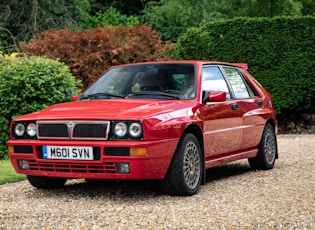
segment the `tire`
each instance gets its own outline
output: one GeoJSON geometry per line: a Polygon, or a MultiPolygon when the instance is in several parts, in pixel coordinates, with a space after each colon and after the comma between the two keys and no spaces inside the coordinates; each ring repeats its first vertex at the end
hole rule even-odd
{"type": "Polygon", "coordinates": [[[202,157],[200,145],[196,137],[192,134],[188,133],[183,136],[180,141],[176,150],[172,161],[166,176],[163,181],[163,188],[166,193],[170,195],[181,196],[190,196],[196,194],[200,186],[202,178],[202,174],[204,166],[204,161],[202,157]]]}
{"type": "Polygon", "coordinates": [[[35,187],[39,189],[58,189],[63,187],[67,180],[68,179],[62,178],[49,177],[35,176],[27,175],[27,178],[30,184],[35,187]]]}
{"type": "Polygon", "coordinates": [[[253,158],[249,158],[248,160],[251,168],[255,170],[268,170],[273,168],[274,166],[275,160],[277,157],[277,144],[276,135],[274,129],[272,125],[268,123],[265,127],[263,133],[259,146],[259,149],[258,156],[253,158]]]}

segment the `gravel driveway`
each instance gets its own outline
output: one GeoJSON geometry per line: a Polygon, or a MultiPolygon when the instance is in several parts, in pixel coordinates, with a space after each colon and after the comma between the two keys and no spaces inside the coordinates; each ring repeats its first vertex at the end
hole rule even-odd
{"type": "Polygon", "coordinates": [[[203,185],[197,195],[190,197],[173,197],[163,194],[157,182],[110,182],[94,184],[78,180],[69,181],[63,189],[51,191],[44,191],[33,188],[27,181],[3,185],[0,186],[0,229],[147,229],[269,229],[315,229],[315,135],[278,135],[278,144],[280,157],[276,162],[274,170],[264,171],[251,171],[246,160],[214,168],[207,171],[208,178],[206,185],[203,185]]]}

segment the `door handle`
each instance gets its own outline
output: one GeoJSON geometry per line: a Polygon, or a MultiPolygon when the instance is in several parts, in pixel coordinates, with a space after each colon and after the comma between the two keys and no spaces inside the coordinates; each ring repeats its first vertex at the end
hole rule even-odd
{"type": "Polygon", "coordinates": [[[238,104],[234,103],[232,105],[231,103],[232,110],[238,110],[238,104]]]}
{"type": "Polygon", "coordinates": [[[259,107],[263,107],[263,101],[262,100],[258,100],[257,102],[259,107]]]}

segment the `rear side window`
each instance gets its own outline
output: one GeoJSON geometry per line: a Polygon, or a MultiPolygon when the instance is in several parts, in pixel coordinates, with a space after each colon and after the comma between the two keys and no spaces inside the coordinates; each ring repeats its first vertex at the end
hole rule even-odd
{"type": "Polygon", "coordinates": [[[237,69],[228,67],[223,67],[225,73],[228,81],[229,81],[230,84],[234,93],[235,99],[242,98],[254,97],[255,95],[253,91],[249,85],[244,80],[240,73],[239,73],[237,69]]]}

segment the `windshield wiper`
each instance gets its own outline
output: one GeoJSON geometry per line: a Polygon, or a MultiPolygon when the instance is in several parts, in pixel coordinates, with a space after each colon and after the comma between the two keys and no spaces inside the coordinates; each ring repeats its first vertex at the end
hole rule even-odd
{"type": "Polygon", "coordinates": [[[173,99],[178,99],[176,100],[180,99],[180,96],[174,95],[175,94],[166,93],[158,91],[142,91],[138,92],[135,92],[131,94],[130,94],[126,97],[130,97],[138,95],[153,95],[169,97],[173,99]]]}
{"type": "Polygon", "coordinates": [[[112,97],[125,98],[125,96],[123,95],[118,94],[106,93],[96,93],[92,94],[84,94],[79,98],[80,100],[89,99],[97,99],[102,98],[103,100],[103,97],[111,98],[112,97]]]}

